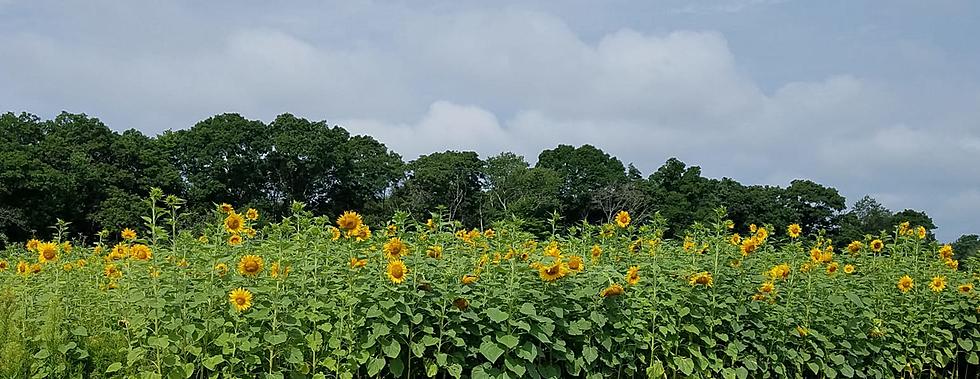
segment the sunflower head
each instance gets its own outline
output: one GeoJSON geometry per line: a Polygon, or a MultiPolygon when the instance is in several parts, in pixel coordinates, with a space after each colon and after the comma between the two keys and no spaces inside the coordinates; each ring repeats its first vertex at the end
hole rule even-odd
{"type": "Polygon", "coordinates": [[[393,237],[387,242],[383,245],[383,249],[385,256],[389,259],[398,259],[409,254],[409,250],[407,245],[398,237],[393,237]]]}
{"type": "Polygon", "coordinates": [[[836,262],[832,262],[827,266],[826,270],[828,275],[833,275],[839,268],[839,264],[836,262]]]}
{"type": "Polygon", "coordinates": [[[244,219],[242,216],[235,212],[230,212],[224,221],[225,228],[229,233],[238,234],[243,232],[245,228],[244,219]]]}
{"type": "Polygon", "coordinates": [[[228,239],[228,244],[232,246],[237,246],[241,245],[243,240],[240,234],[232,234],[228,239]]]}
{"type": "Polygon", "coordinates": [[[31,252],[36,252],[38,248],[41,243],[41,241],[36,239],[30,239],[26,244],[26,249],[31,252]]]}
{"type": "Polygon", "coordinates": [[[949,244],[945,244],[939,248],[938,252],[940,259],[947,260],[947,259],[951,259],[953,256],[953,249],[951,245],[949,244]]]}
{"type": "Polygon", "coordinates": [[[437,259],[441,258],[442,255],[444,250],[442,246],[438,245],[434,245],[429,247],[426,251],[427,256],[433,258],[437,259]]]}
{"type": "Polygon", "coordinates": [[[0,260],[0,271],[4,271],[5,270],[9,267],[9,263],[5,260],[0,260]]]}
{"type": "Polygon", "coordinates": [[[336,241],[341,237],[341,233],[340,229],[332,227],[330,227],[331,239],[331,240],[336,241]]]}
{"type": "Polygon", "coordinates": [[[959,261],[958,260],[950,259],[946,259],[944,262],[946,266],[955,271],[957,270],[959,265],[959,261]]]}
{"type": "Polygon", "coordinates": [[[961,293],[967,294],[972,292],[973,288],[973,284],[971,283],[965,283],[958,286],[958,291],[961,293]]]}
{"type": "Polygon", "coordinates": [[[215,273],[220,277],[223,277],[229,270],[227,264],[223,263],[219,263],[214,266],[215,273]]]}
{"type": "Polygon", "coordinates": [[[129,228],[126,228],[121,231],[121,237],[125,240],[132,241],[130,240],[135,240],[137,237],[137,233],[133,230],[129,228]]]}
{"type": "Polygon", "coordinates": [[[538,267],[539,276],[543,281],[552,282],[557,280],[567,275],[568,269],[560,258],[558,259],[554,259],[550,265],[539,264],[538,267]]]}
{"type": "Polygon", "coordinates": [[[856,254],[860,251],[863,246],[863,244],[859,241],[852,241],[847,247],[848,251],[852,254],[856,254]]]}
{"type": "Polygon", "coordinates": [[[567,265],[570,271],[575,272],[581,272],[584,270],[584,266],[582,257],[577,255],[573,255],[569,257],[567,265]]]}
{"type": "Polygon", "coordinates": [[[461,311],[465,311],[468,307],[470,302],[466,299],[462,298],[456,298],[453,302],[454,306],[461,311]]]}
{"type": "Polygon", "coordinates": [[[352,257],[349,263],[351,268],[354,269],[365,267],[367,263],[367,259],[359,259],[355,257],[352,257]]]}
{"type": "Polygon", "coordinates": [[[235,309],[239,312],[244,311],[248,309],[252,306],[252,302],[253,296],[251,292],[243,288],[239,288],[234,290],[229,293],[229,301],[235,309]]]}
{"type": "Polygon", "coordinates": [[[260,256],[256,255],[244,255],[239,261],[237,268],[239,273],[244,276],[254,277],[261,273],[263,269],[264,261],[260,256]]]}
{"type": "Polygon", "coordinates": [[[855,271],[855,266],[851,264],[846,264],[844,267],[843,271],[847,274],[853,274],[855,271]]]}
{"type": "Polygon", "coordinates": [[[759,245],[759,240],[754,237],[749,237],[742,240],[740,248],[743,256],[747,256],[756,251],[759,245]]]}
{"type": "Polygon", "coordinates": [[[395,259],[390,261],[386,269],[386,273],[390,281],[396,284],[399,284],[404,282],[407,276],[408,270],[403,261],[399,259],[395,259]]]}
{"type": "Polygon", "coordinates": [[[246,216],[245,214],[246,219],[251,220],[249,221],[254,221],[258,220],[259,216],[259,212],[255,209],[253,208],[249,208],[246,212],[246,216]]]}
{"type": "Polygon", "coordinates": [[[624,294],[624,289],[621,285],[616,283],[612,283],[607,287],[601,291],[600,291],[599,295],[605,298],[618,296],[624,294]]]}
{"type": "Polygon", "coordinates": [[[615,218],[616,225],[622,228],[626,228],[630,224],[631,220],[629,213],[624,210],[620,210],[622,211],[618,212],[615,218]]]}
{"type": "Polygon", "coordinates": [[[630,285],[636,285],[640,281],[639,268],[638,266],[631,266],[628,270],[627,274],[625,276],[625,281],[630,285]]]}
{"type": "Polygon", "coordinates": [[[602,254],[602,248],[598,245],[593,245],[590,252],[593,262],[598,262],[602,254]]]}
{"type": "Polygon", "coordinates": [[[906,293],[911,290],[914,286],[914,280],[908,275],[904,275],[906,276],[901,277],[897,283],[897,287],[901,292],[906,293]]]}
{"type": "Polygon", "coordinates": [[[740,246],[741,244],[742,239],[740,235],[737,233],[733,233],[729,238],[729,243],[734,246],[740,246]]]}
{"type": "Polygon", "coordinates": [[[219,207],[220,211],[224,213],[230,213],[234,212],[234,207],[231,205],[227,203],[223,203],[219,205],[219,207]]]}
{"type": "Polygon", "coordinates": [[[927,229],[923,226],[918,226],[916,229],[916,236],[920,239],[925,239],[927,235],[927,229]]]}
{"type": "Polygon", "coordinates": [[[345,211],[342,215],[337,218],[336,223],[339,228],[345,231],[352,231],[356,229],[361,226],[363,222],[362,217],[358,213],[351,211],[345,211]]]}
{"type": "Polygon", "coordinates": [[[801,233],[802,230],[799,224],[794,223],[794,224],[789,225],[787,229],[787,232],[790,238],[795,239],[799,237],[801,233]]]}
{"type": "Polygon", "coordinates": [[[946,288],[947,284],[945,276],[936,276],[931,279],[929,286],[932,291],[937,293],[941,292],[946,288]]]}
{"type": "Polygon", "coordinates": [[[58,245],[54,243],[50,242],[39,243],[38,250],[38,261],[41,263],[45,263],[57,260],[58,256],[58,245]]]}
{"type": "Polygon", "coordinates": [[[26,275],[30,272],[30,267],[28,263],[24,261],[21,261],[16,265],[17,273],[22,275],[26,275]]]}
{"type": "Polygon", "coordinates": [[[139,244],[134,244],[130,249],[130,255],[133,259],[140,260],[148,260],[152,258],[152,250],[147,245],[139,244]]]}
{"type": "Polygon", "coordinates": [[[872,251],[876,252],[880,252],[884,249],[884,245],[883,241],[879,239],[875,239],[870,243],[870,247],[872,251]]]}
{"type": "Polygon", "coordinates": [[[770,281],[766,281],[768,282],[764,282],[759,288],[758,291],[761,293],[771,293],[775,288],[774,282],[770,281]]]}
{"type": "Polygon", "coordinates": [[[467,274],[462,276],[461,280],[462,284],[466,285],[470,285],[476,283],[478,279],[478,276],[469,274],[467,274]]]}

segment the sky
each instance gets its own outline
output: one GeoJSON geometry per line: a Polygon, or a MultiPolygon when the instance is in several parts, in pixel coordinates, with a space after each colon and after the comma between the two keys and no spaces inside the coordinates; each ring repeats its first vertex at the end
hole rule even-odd
{"type": "Polygon", "coordinates": [[[787,185],[797,177],[838,188],[851,204],[869,194],[894,211],[910,208],[927,212],[938,224],[937,238],[948,241],[967,233],[980,234],[980,65],[980,1],[739,0],[399,1],[40,1],[0,0],[0,111],[27,112],[51,119],[63,110],[97,117],[115,130],[137,129],[149,134],[188,127],[215,114],[232,112],[269,122],[282,112],[342,126],[355,133],[372,135],[408,160],[439,150],[473,150],[485,157],[507,150],[524,155],[533,164],[539,151],[563,144],[592,144],[649,174],[671,157],[701,167],[705,177],[731,177],[745,184],[787,185]]]}

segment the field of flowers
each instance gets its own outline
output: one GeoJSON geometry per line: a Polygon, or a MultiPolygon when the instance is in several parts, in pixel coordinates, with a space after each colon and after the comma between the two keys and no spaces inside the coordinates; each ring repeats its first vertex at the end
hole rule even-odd
{"type": "Polygon", "coordinates": [[[101,234],[88,241],[68,240],[62,224],[51,241],[33,240],[0,253],[0,377],[156,377],[179,378],[252,377],[532,377],[724,377],[940,377],[976,375],[980,338],[974,275],[958,266],[950,247],[925,242],[925,229],[905,224],[837,250],[821,233],[802,230],[798,225],[752,225],[747,235],[738,236],[722,211],[711,222],[692,225],[682,240],[665,240],[662,219],[638,225],[623,211],[609,225],[582,224],[558,235],[538,239],[520,230],[519,223],[500,223],[482,230],[466,230],[436,214],[421,224],[400,213],[384,225],[367,225],[355,211],[332,217],[313,217],[296,204],[291,217],[271,223],[253,209],[237,210],[225,203],[216,207],[212,224],[179,230],[180,199],[152,193],[145,225],[101,234]]]}

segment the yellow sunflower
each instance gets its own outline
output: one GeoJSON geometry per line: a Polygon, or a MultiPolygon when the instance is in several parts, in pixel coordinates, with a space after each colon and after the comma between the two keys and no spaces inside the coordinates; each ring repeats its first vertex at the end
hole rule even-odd
{"type": "Polygon", "coordinates": [[[729,239],[729,243],[734,246],[740,246],[742,240],[741,236],[737,233],[735,233],[731,235],[729,239]]]}
{"type": "Polygon", "coordinates": [[[442,255],[444,250],[442,246],[436,245],[432,246],[430,246],[426,251],[427,256],[433,258],[437,259],[441,258],[442,255]]]}
{"type": "Polygon", "coordinates": [[[224,221],[225,228],[229,233],[238,234],[244,231],[244,220],[242,216],[235,212],[230,212],[224,221]]]}
{"type": "Polygon", "coordinates": [[[707,270],[702,272],[693,274],[689,277],[689,285],[693,286],[700,285],[709,287],[713,286],[713,277],[707,270]]]}
{"type": "Polygon", "coordinates": [[[17,269],[17,273],[23,275],[27,275],[29,272],[30,268],[28,263],[24,261],[20,261],[16,267],[17,269]]]}
{"type": "Polygon", "coordinates": [[[241,275],[253,277],[257,275],[262,272],[264,263],[263,259],[257,255],[244,255],[240,260],[237,266],[238,271],[241,275]]]}
{"type": "Polygon", "coordinates": [[[428,230],[434,230],[436,226],[435,222],[432,218],[428,218],[425,224],[428,230]]]}
{"type": "Polygon", "coordinates": [[[946,259],[944,262],[946,266],[955,271],[957,270],[959,265],[959,261],[958,260],[950,259],[946,259]]]}
{"type": "Polygon", "coordinates": [[[756,237],[747,238],[743,239],[740,248],[743,256],[747,256],[756,251],[759,245],[759,241],[756,237]]]}
{"type": "Polygon", "coordinates": [[[362,217],[358,213],[351,211],[345,211],[342,215],[337,218],[336,223],[341,230],[348,231],[352,231],[356,229],[361,226],[363,222],[362,217]]]}
{"type": "Polygon", "coordinates": [[[54,243],[49,242],[39,243],[38,250],[38,261],[41,263],[45,263],[55,261],[58,259],[58,245],[54,243]]]}
{"type": "Polygon", "coordinates": [[[220,277],[224,277],[222,276],[226,275],[229,270],[227,264],[223,263],[219,263],[214,266],[215,273],[220,277]]]}
{"type": "Polygon", "coordinates": [[[768,282],[764,282],[759,288],[758,291],[761,293],[771,293],[775,288],[774,282],[770,281],[766,281],[768,282]]]}
{"type": "Polygon", "coordinates": [[[617,226],[621,228],[626,228],[630,224],[631,220],[629,213],[623,210],[619,212],[615,217],[615,221],[617,226]]]}
{"type": "Polygon", "coordinates": [[[139,244],[134,244],[130,249],[130,255],[133,259],[142,260],[147,260],[152,259],[152,250],[147,245],[139,244]]]}
{"type": "Polygon", "coordinates": [[[958,286],[958,292],[966,294],[972,292],[972,291],[974,287],[972,283],[965,283],[958,286]]]}
{"type": "Polygon", "coordinates": [[[368,260],[364,259],[359,259],[353,256],[350,260],[349,264],[352,269],[356,269],[359,268],[366,266],[368,260]]]}
{"type": "Polygon", "coordinates": [[[872,251],[876,252],[880,252],[882,251],[884,247],[884,242],[879,239],[875,239],[870,243],[870,247],[872,251]]]}
{"type": "Polygon", "coordinates": [[[639,273],[639,266],[633,266],[628,269],[627,275],[626,273],[625,277],[625,281],[630,285],[635,285],[639,282],[640,278],[639,273]]]}
{"type": "Polygon", "coordinates": [[[840,265],[836,262],[832,262],[827,266],[826,270],[828,275],[833,275],[838,270],[839,266],[840,265]]]}
{"type": "Polygon", "coordinates": [[[470,285],[476,283],[478,279],[478,276],[474,275],[467,274],[462,276],[461,280],[462,284],[466,285],[470,285]]]}
{"type": "Polygon", "coordinates": [[[916,229],[916,236],[920,239],[925,239],[927,235],[927,230],[926,228],[922,226],[918,226],[916,229]]]}
{"type": "Polygon", "coordinates": [[[794,223],[794,224],[789,225],[787,229],[787,232],[790,238],[795,239],[799,237],[801,233],[802,230],[799,224],[794,223]]]}
{"type": "Polygon", "coordinates": [[[852,254],[856,254],[863,248],[863,244],[861,242],[857,241],[852,241],[847,247],[848,251],[852,254]]]}
{"type": "Polygon", "coordinates": [[[393,237],[387,242],[383,245],[383,249],[385,256],[389,259],[394,260],[398,259],[409,254],[409,250],[407,245],[398,237],[393,237]]]}
{"type": "Polygon", "coordinates": [[[105,265],[103,272],[105,277],[110,279],[114,279],[118,278],[122,276],[122,272],[120,268],[116,264],[112,263],[109,263],[105,265]]]}
{"type": "Polygon", "coordinates": [[[621,295],[624,293],[624,288],[620,285],[616,283],[613,283],[601,291],[599,295],[602,297],[613,297],[621,295]]]}
{"type": "Polygon", "coordinates": [[[909,275],[905,275],[898,280],[897,287],[901,292],[906,293],[911,290],[914,286],[914,281],[909,275]]]}
{"type": "Polygon", "coordinates": [[[851,264],[846,264],[844,267],[843,271],[847,274],[853,274],[855,271],[855,266],[851,264]]]}
{"type": "Polygon", "coordinates": [[[394,283],[399,284],[405,281],[408,270],[403,261],[395,259],[397,260],[391,260],[387,266],[386,273],[389,279],[394,283]]]}
{"type": "Polygon", "coordinates": [[[791,267],[787,264],[784,263],[773,267],[769,270],[768,275],[773,279],[781,279],[785,280],[791,272],[791,267]]]}
{"type": "Polygon", "coordinates": [[[227,203],[223,203],[219,205],[219,209],[224,213],[229,213],[234,212],[234,210],[233,206],[227,203]]]}
{"type": "Polygon", "coordinates": [[[934,276],[930,282],[929,286],[932,291],[937,293],[941,292],[946,288],[947,284],[945,276],[934,276]]]}
{"type": "Polygon", "coordinates": [[[938,251],[940,259],[946,260],[948,259],[952,259],[953,255],[953,249],[951,245],[947,244],[946,244],[941,247],[940,247],[938,251]]]}
{"type": "Polygon", "coordinates": [[[249,208],[246,212],[246,219],[250,220],[251,221],[256,221],[259,217],[259,213],[256,209],[252,208],[249,208]]]}
{"type": "Polygon", "coordinates": [[[567,275],[568,271],[567,267],[563,263],[562,259],[558,258],[559,259],[555,259],[551,265],[545,265],[541,264],[538,266],[539,276],[543,281],[552,282],[563,277],[567,275]]]}
{"type": "Polygon", "coordinates": [[[331,240],[335,241],[339,239],[341,236],[341,232],[338,228],[330,227],[331,239],[331,240]]]}
{"type": "Polygon", "coordinates": [[[31,252],[35,252],[38,248],[41,243],[42,242],[36,239],[30,239],[26,244],[26,249],[31,252]]]}
{"type": "Polygon", "coordinates": [[[137,233],[133,230],[129,228],[124,228],[121,233],[121,237],[125,240],[133,240],[137,238],[137,233]]]}
{"type": "Polygon", "coordinates": [[[243,288],[239,288],[234,290],[229,293],[229,301],[237,311],[241,312],[246,310],[252,306],[253,294],[249,291],[243,288]]]}
{"type": "Polygon", "coordinates": [[[0,260],[0,271],[2,271],[6,270],[9,266],[8,262],[5,260],[0,260]]]}
{"type": "Polygon", "coordinates": [[[232,246],[236,246],[241,245],[241,244],[243,240],[240,234],[233,234],[229,237],[228,242],[228,244],[232,246]]]}
{"type": "Polygon", "coordinates": [[[347,232],[348,238],[352,237],[359,241],[365,241],[371,237],[372,233],[369,227],[364,224],[362,224],[352,230],[347,232]]]}
{"type": "Polygon", "coordinates": [[[577,255],[573,255],[569,257],[567,265],[570,271],[575,272],[581,272],[584,270],[584,266],[582,257],[577,255]]]}
{"type": "Polygon", "coordinates": [[[598,262],[602,254],[602,248],[598,245],[593,245],[590,252],[591,256],[593,262],[598,262]]]}

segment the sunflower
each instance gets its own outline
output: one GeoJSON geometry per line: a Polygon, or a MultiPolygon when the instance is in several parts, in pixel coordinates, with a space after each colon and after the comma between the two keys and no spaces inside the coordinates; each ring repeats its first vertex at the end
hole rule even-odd
{"type": "Polygon", "coordinates": [[[613,297],[621,295],[624,293],[624,288],[620,285],[616,283],[613,283],[601,291],[600,291],[599,295],[602,297],[613,297]]]}
{"type": "Polygon", "coordinates": [[[47,242],[39,244],[38,249],[38,261],[41,263],[46,263],[52,261],[56,261],[58,258],[58,245],[50,242],[47,242]]]}
{"type": "Polygon", "coordinates": [[[941,292],[946,288],[947,284],[945,276],[934,276],[930,282],[929,286],[932,291],[937,293],[941,292]]]}
{"type": "Polygon", "coordinates": [[[241,244],[243,240],[240,234],[232,234],[228,239],[228,244],[232,246],[236,246],[241,245],[241,244]]]}
{"type": "Polygon", "coordinates": [[[87,265],[87,261],[84,259],[78,259],[75,264],[80,267],[84,267],[87,265]]]}
{"type": "Polygon", "coordinates": [[[368,260],[364,259],[359,259],[355,257],[352,257],[349,263],[351,268],[354,269],[360,268],[366,266],[368,260]]]}
{"type": "Polygon", "coordinates": [[[598,245],[593,245],[590,252],[593,262],[598,262],[601,257],[602,253],[602,248],[598,245]]]}
{"type": "Polygon", "coordinates": [[[773,267],[768,271],[768,276],[773,279],[781,279],[785,280],[787,278],[791,271],[790,265],[784,263],[773,267]]]}
{"type": "Polygon", "coordinates": [[[63,268],[63,270],[67,272],[72,270],[75,267],[71,264],[73,263],[66,263],[62,266],[63,268]]]}
{"type": "Polygon", "coordinates": [[[252,300],[253,296],[251,292],[243,288],[239,288],[234,290],[229,293],[229,301],[237,311],[241,312],[246,310],[252,306],[252,300]]]}
{"type": "Polygon", "coordinates": [[[397,225],[393,224],[389,224],[386,228],[386,236],[391,237],[395,236],[397,233],[397,229],[398,229],[397,225]]]}
{"type": "Polygon", "coordinates": [[[796,330],[799,336],[804,337],[808,335],[809,334],[809,330],[805,327],[797,325],[796,330]]]}
{"type": "Polygon", "coordinates": [[[901,277],[897,283],[897,287],[901,292],[906,293],[911,290],[914,286],[914,280],[908,275],[904,275],[906,276],[901,277]]]}
{"type": "Polygon", "coordinates": [[[620,210],[615,217],[616,225],[621,228],[625,228],[631,223],[631,218],[628,212],[624,210],[620,210]]]}
{"type": "Polygon", "coordinates": [[[855,266],[851,264],[846,264],[843,269],[843,271],[847,274],[853,274],[855,271],[855,266]]]}
{"type": "Polygon", "coordinates": [[[690,276],[688,281],[690,286],[703,285],[709,287],[713,287],[713,277],[707,270],[702,272],[693,274],[690,276]]]}
{"type": "Polygon", "coordinates": [[[134,244],[130,249],[131,252],[130,256],[134,259],[141,260],[148,260],[152,258],[152,250],[147,245],[139,244],[134,244]]]}
{"type": "Polygon", "coordinates": [[[496,232],[492,229],[486,229],[483,234],[485,238],[490,239],[491,239],[496,236],[496,232]]]}
{"type": "Polygon", "coordinates": [[[615,232],[615,226],[611,224],[604,224],[601,229],[600,233],[599,234],[601,238],[608,238],[613,236],[615,232]]]}
{"type": "Polygon", "coordinates": [[[348,231],[352,231],[359,228],[363,222],[362,217],[358,213],[350,211],[345,211],[342,215],[337,218],[336,223],[341,230],[348,231]]]}
{"type": "Polygon", "coordinates": [[[429,247],[426,251],[426,255],[429,257],[437,259],[441,258],[442,254],[443,254],[444,248],[438,245],[434,245],[429,247]]]}
{"type": "Polygon", "coordinates": [[[584,270],[584,266],[582,257],[578,255],[573,255],[569,257],[567,265],[571,272],[581,272],[584,270]]]}
{"type": "Polygon", "coordinates": [[[751,299],[754,301],[760,301],[765,300],[765,295],[760,293],[757,293],[753,295],[751,299]]]}
{"type": "Polygon", "coordinates": [[[685,236],[682,246],[682,249],[686,252],[691,252],[692,250],[696,245],[696,244],[692,237],[688,235],[689,236],[685,236]]]}
{"type": "Polygon", "coordinates": [[[940,247],[938,251],[940,259],[947,260],[947,259],[951,259],[953,256],[953,249],[951,245],[947,244],[946,244],[941,247],[940,247]]]}
{"type": "Polygon", "coordinates": [[[9,263],[5,260],[0,260],[0,271],[4,271],[5,270],[9,267],[9,263]]]}
{"type": "Polygon", "coordinates": [[[860,251],[863,246],[863,244],[859,241],[852,241],[847,247],[848,251],[852,254],[856,254],[860,251]]]}
{"type": "Polygon", "coordinates": [[[794,223],[794,224],[789,225],[787,229],[787,232],[790,238],[795,239],[799,237],[801,233],[802,230],[799,224],[794,223]]]}
{"type": "Polygon", "coordinates": [[[769,234],[768,230],[764,227],[759,227],[757,231],[755,233],[755,237],[761,241],[765,241],[768,238],[769,234]]]}
{"type": "Polygon", "coordinates": [[[832,262],[827,266],[826,270],[828,275],[833,275],[838,270],[839,266],[840,265],[836,262],[832,262]]]}
{"type": "Polygon", "coordinates": [[[104,266],[103,272],[104,276],[110,279],[116,279],[122,276],[122,272],[120,268],[116,264],[112,263],[109,263],[104,266]]]}
{"type": "Polygon", "coordinates": [[[544,255],[558,259],[562,258],[561,252],[558,245],[558,242],[553,240],[549,244],[544,250],[544,255]]]}
{"type": "Polygon", "coordinates": [[[62,244],[62,250],[67,254],[71,252],[72,250],[72,246],[70,242],[66,241],[62,244]]]}
{"type": "Polygon", "coordinates": [[[121,237],[125,240],[133,240],[137,238],[137,233],[133,230],[129,228],[126,228],[121,231],[121,237]]]}
{"type": "Polygon", "coordinates": [[[884,247],[884,242],[879,239],[875,239],[870,243],[870,247],[872,251],[876,252],[880,252],[882,251],[884,247]]]}
{"type": "Polygon", "coordinates": [[[37,263],[35,263],[30,265],[30,272],[34,274],[40,273],[42,271],[42,267],[41,264],[37,263]]]}
{"type": "Polygon", "coordinates": [[[42,242],[36,239],[30,239],[26,244],[26,249],[31,252],[35,252],[38,248],[41,243],[42,242]]]}
{"type": "Polygon", "coordinates": [[[16,267],[17,269],[17,273],[23,275],[25,275],[29,273],[30,268],[28,263],[24,261],[20,261],[16,267]]]}
{"type": "Polygon", "coordinates": [[[470,302],[466,299],[462,298],[456,298],[453,302],[454,306],[461,311],[465,311],[468,307],[470,302]]]}
{"type": "Polygon", "coordinates": [[[399,284],[405,281],[408,270],[403,261],[399,259],[395,259],[390,261],[386,269],[386,273],[389,279],[394,283],[399,284]]]}
{"type": "Polygon", "coordinates": [[[219,263],[214,266],[215,273],[220,277],[223,277],[229,270],[227,264],[223,263],[219,263]]]}
{"type": "Polygon", "coordinates": [[[251,220],[249,221],[254,221],[258,220],[259,216],[259,212],[255,209],[253,208],[249,208],[246,212],[246,216],[245,214],[246,219],[251,220]]]}
{"type": "Polygon", "coordinates": [[[242,216],[235,212],[230,212],[224,221],[225,228],[229,233],[238,234],[244,231],[244,220],[242,216]]]}
{"type": "Polygon", "coordinates": [[[959,261],[958,260],[950,259],[946,259],[944,262],[946,266],[955,271],[957,270],[959,265],[959,261]]]}
{"type": "Polygon", "coordinates": [[[757,250],[759,245],[759,241],[756,237],[747,238],[743,239],[741,245],[740,249],[743,256],[747,256],[757,250]]]}
{"type": "Polygon", "coordinates": [[[237,266],[238,271],[241,275],[254,277],[255,276],[262,272],[264,263],[263,259],[257,255],[244,255],[240,260],[237,266]]]}
{"type": "Polygon", "coordinates": [[[466,285],[470,285],[476,283],[478,279],[478,276],[469,274],[467,274],[462,276],[461,280],[462,284],[466,285]]]}
{"type": "Polygon", "coordinates": [[[408,247],[401,239],[397,237],[393,237],[387,242],[383,245],[383,250],[386,257],[391,260],[400,259],[404,256],[408,255],[409,251],[408,247]]]}
{"type": "Polygon", "coordinates": [[[372,234],[371,229],[366,225],[362,224],[347,233],[347,238],[354,237],[358,241],[364,241],[370,238],[372,234]]]}
{"type": "Polygon", "coordinates": [[[331,235],[330,239],[334,241],[338,241],[341,236],[341,231],[337,228],[331,227],[329,228],[331,235]]]}
{"type": "Polygon", "coordinates": [[[958,286],[958,292],[966,294],[972,292],[973,288],[973,284],[971,283],[965,283],[958,286]]]}
{"type": "Polygon", "coordinates": [[[428,218],[426,222],[426,227],[430,230],[434,230],[436,226],[435,222],[432,218],[428,218]]]}
{"type": "Polygon", "coordinates": [[[735,233],[731,235],[729,239],[729,243],[734,246],[740,246],[742,240],[741,236],[737,233],[735,233]]]}
{"type": "Polygon", "coordinates": [[[563,277],[568,274],[568,269],[563,262],[561,258],[555,259],[551,265],[539,264],[538,270],[539,272],[539,276],[543,281],[552,282],[563,277]]]}
{"type": "Polygon", "coordinates": [[[906,221],[903,222],[899,224],[898,235],[903,236],[907,234],[911,234],[910,227],[910,222],[906,221]]]}
{"type": "Polygon", "coordinates": [[[639,266],[633,266],[629,268],[627,273],[625,277],[626,282],[630,285],[635,285],[639,282],[640,278],[639,273],[639,266]]]}
{"type": "Polygon", "coordinates": [[[234,212],[234,210],[233,206],[227,203],[223,203],[219,205],[219,207],[220,211],[224,213],[230,213],[234,212]]]}
{"type": "Polygon", "coordinates": [[[764,282],[759,288],[758,291],[761,293],[771,293],[775,288],[774,282],[770,281],[766,281],[768,282],[764,282]]]}
{"type": "Polygon", "coordinates": [[[916,229],[916,236],[920,239],[925,239],[927,235],[927,229],[923,226],[918,226],[916,229]]]}

